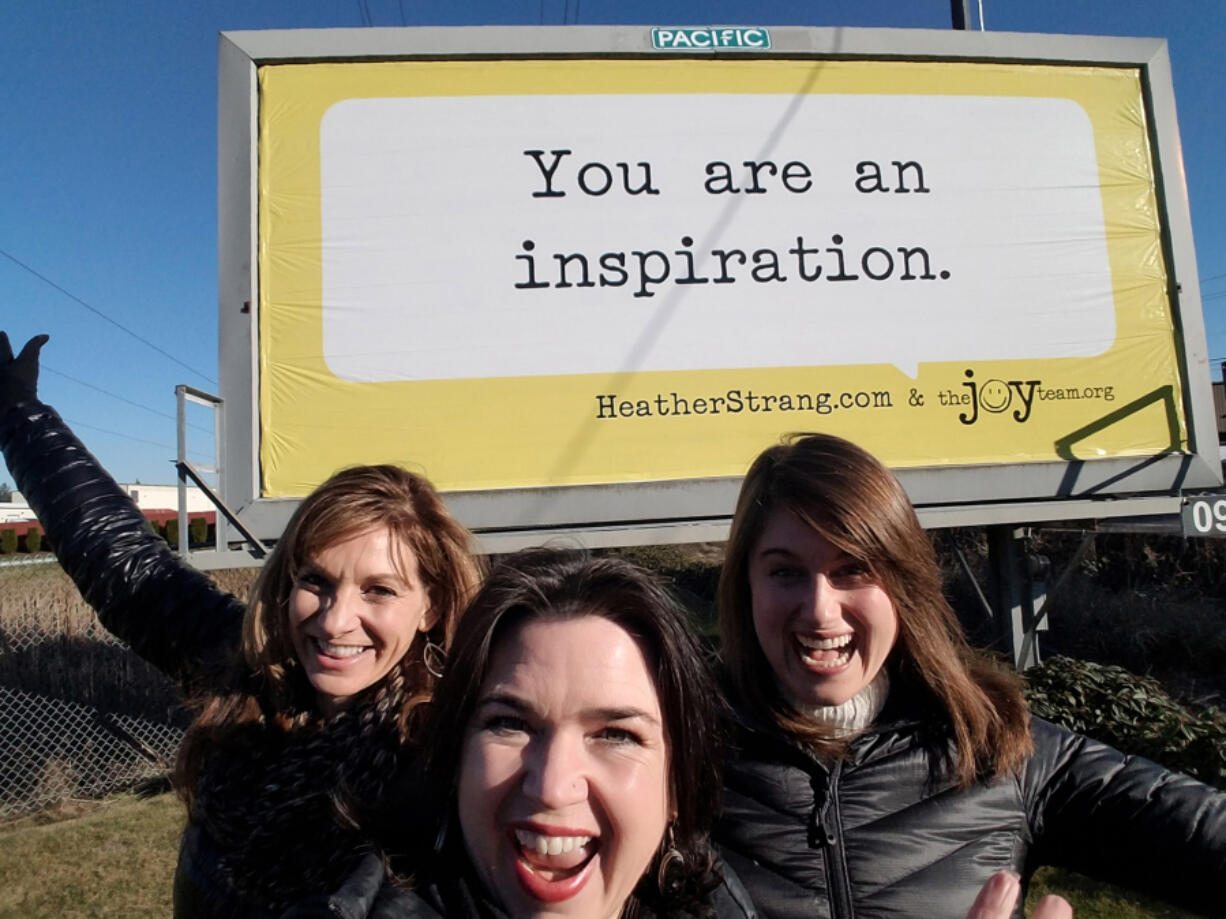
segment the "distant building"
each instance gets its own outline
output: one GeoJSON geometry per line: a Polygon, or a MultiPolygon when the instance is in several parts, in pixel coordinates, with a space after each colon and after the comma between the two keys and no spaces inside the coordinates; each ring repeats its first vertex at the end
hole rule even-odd
{"type": "MultiPolygon", "coordinates": [[[[119,483],[120,487],[146,515],[163,522],[172,515],[165,513],[147,513],[153,511],[178,511],[178,487],[174,485],[148,485],[140,483],[129,484],[119,483]]],[[[22,494],[13,490],[10,502],[0,502],[0,523],[32,521],[36,518],[22,494]]],[[[188,513],[197,514],[214,510],[211,502],[197,486],[188,486],[186,495],[188,513]]]]}
{"type": "Polygon", "coordinates": [[[34,514],[19,493],[14,492],[10,502],[0,503],[0,524],[34,519],[34,514]]]}
{"type": "MultiPolygon", "coordinates": [[[[149,485],[140,483],[128,484],[121,483],[119,487],[128,494],[141,510],[178,510],[178,485],[149,485]]],[[[188,512],[199,512],[213,510],[211,502],[197,486],[188,486],[186,490],[188,512]]]]}

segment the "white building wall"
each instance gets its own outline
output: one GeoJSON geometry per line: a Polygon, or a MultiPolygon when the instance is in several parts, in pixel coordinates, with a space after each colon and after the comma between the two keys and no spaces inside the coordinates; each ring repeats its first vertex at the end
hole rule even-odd
{"type": "MultiPolygon", "coordinates": [[[[120,488],[126,492],[142,510],[163,509],[178,510],[178,487],[174,485],[152,485],[135,483],[133,484],[120,484],[120,488]]],[[[188,486],[187,491],[187,508],[189,512],[200,512],[214,510],[212,504],[197,486],[188,486]]]]}
{"type": "Polygon", "coordinates": [[[14,493],[12,502],[0,503],[0,523],[18,522],[34,519],[34,514],[18,493],[14,493]]]}
{"type": "MultiPolygon", "coordinates": [[[[148,485],[139,483],[129,484],[120,483],[119,487],[132,498],[141,510],[178,510],[178,488],[174,485],[148,485]]],[[[35,519],[35,515],[20,492],[13,491],[11,502],[0,502],[0,523],[35,519]]],[[[198,487],[190,485],[187,489],[187,508],[189,512],[202,512],[215,510],[210,501],[198,487]]]]}

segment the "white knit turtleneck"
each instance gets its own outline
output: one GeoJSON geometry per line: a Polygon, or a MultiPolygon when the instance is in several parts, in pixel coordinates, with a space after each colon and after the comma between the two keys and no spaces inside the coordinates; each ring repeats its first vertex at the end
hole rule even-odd
{"type": "Polygon", "coordinates": [[[873,723],[883,708],[889,693],[889,679],[886,668],[882,667],[872,681],[853,697],[837,705],[809,707],[798,707],[801,712],[817,721],[833,727],[837,736],[846,736],[863,730],[873,723]]]}

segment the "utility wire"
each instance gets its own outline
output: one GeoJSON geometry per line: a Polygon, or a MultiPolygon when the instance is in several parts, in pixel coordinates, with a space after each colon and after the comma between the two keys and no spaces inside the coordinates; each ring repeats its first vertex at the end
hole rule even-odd
{"type": "Polygon", "coordinates": [[[161,448],[173,453],[175,452],[176,448],[164,443],[152,441],[109,429],[70,419],[63,419],[73,428],[84,428],[108,434],[129,440],[161,448]]]}
{"type": "MultiPolygon", "coordinates": [[[[40,370],[51,373],[130,405],[177,422],[177,417],[168,413],[129,399],[98,386],[55,369],[40,360],[40,370]]],[[[213,431],[199,425],[188,423],[187,427],[212,435],[213,431]]]]}
{"type": "Polygon", "coordinates": [[[58,284],[0,247],[0,254],[24,270],[104,320],[175,363],[216,386],[216,380],[187,364],[155,344],[110,317],[100,310],[58,284]]]}
{"type": "MultiPolygon", "coordinates": [[[[157,447],[165,450],[172,454],[176,452],[176,448],[164,443],[152,441],[109,429],[66,418],[64,419],[73,429],[84,428],[111,435],[135,442],[157,447]]],[[[191,458],[206,463],[213,462],[213,457],[198,453],[194,453],[191,458]]]]}

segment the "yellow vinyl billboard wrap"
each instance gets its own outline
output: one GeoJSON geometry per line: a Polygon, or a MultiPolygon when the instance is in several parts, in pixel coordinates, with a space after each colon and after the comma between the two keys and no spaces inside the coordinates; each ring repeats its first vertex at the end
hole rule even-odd
{"type": "Polygon", "coordinates": [[[1187,425],[1141,76],[1136,68],[961,62],[638,59],[539,60],[511,59],[279,64],[259,68],[259,380],[261,491],[267,497],[303,495],[340,466],[391,461],[423,471],[444,491],[691,479],[741,474],[755,453],[787,431],[825,430],[851,438],[896,467],[971,465],[1154,455],[1188,449],[1187,425]]]}

